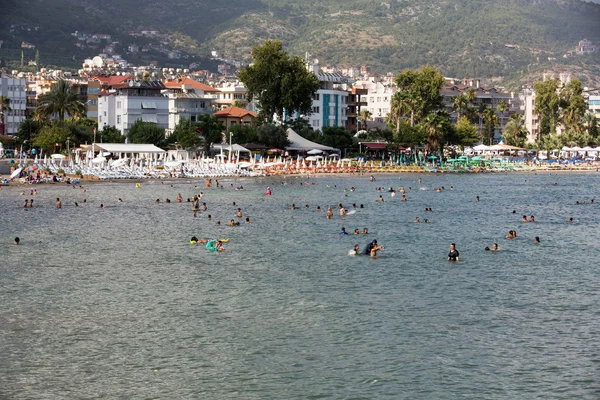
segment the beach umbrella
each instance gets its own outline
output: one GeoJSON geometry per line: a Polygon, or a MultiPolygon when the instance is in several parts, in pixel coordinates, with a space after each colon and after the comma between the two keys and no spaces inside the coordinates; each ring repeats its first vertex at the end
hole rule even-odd
{"type": "Polygon", "coordinates": [[[307,154],[312,155],[322,154],[324,152],[321,150],[317,149],[313,149],[309,151],[308,150],[307,154]]]}

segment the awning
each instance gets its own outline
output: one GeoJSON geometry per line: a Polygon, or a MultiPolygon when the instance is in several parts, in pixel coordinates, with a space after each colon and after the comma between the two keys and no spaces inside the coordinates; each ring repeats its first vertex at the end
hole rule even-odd
{"type": "Polygon", "coordinates": [[[141,116],[142,121],[156,124],[158,123],[157,116],[154,114],[144,114],[141,116]]]}
{"type": "Polygon", "coordinates": [[[285,150],[307,150],[316,149],[328,151],[339,151],[338,149],[316,143],[304,138],[298,134],[290,128],[287,129],[287,137],[290,144],[285,150]]]}
{"type": "Polygon", "coordinates": [[[365,147],[371,150],[381,150],[386,148],[387,147],[387,143],[375,142],[361,142],[360,144],[365,147]]]}
{"type": "MultiPolygon", "coordinates": [[[[245,152],[250,153],[250,150],[240,145],[236,144],[232,144],[231,147],[232,152],[245,152]]],[[[221,144],[214,144],[213,146],[213,150],[218,151],[227,151],[231,150],[229,145],[221,144]]]]}
{"type": "Polygon", "coordinates": [[[109,143],[97,143],[94,145],[96,150],[106,151],[113,154],[122,153],[165,153],[165,151],[154,145],[150,144],[125,144],[117,143],[113,144],[109,143]]]}
{"type": "Polygon", "coordinates": [[[144,109],[156,109],[157,107],[155,102],[149,101],[151,102],[142,102],[141,104],[141,108],[144,109]]]}

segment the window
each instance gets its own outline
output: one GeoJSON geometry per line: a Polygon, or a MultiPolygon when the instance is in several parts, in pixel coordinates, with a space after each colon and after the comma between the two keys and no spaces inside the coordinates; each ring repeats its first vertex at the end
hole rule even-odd
{"type": "Polygon", "coordinates": [[[320,99],[320,94],[318,93],[317,92],[314,96],[314,100],[319,101],[320,99]]]}
{"type": "Polygon", "coordinates": [[[117,118],[117,124],[121,124],[121,115],[118,115],[117,118]]]}
{"type": "Polygon", "coordinates": [[[313,114],[317,114],[320,113],[320,107],[318,106],[316,106],[312,108],[312,112],[313,114]]]}
{"type": "MultiPolygon", "coordinates": [[[[117,109],[121,109],[122,104],[121,101],[117,101],[116,109],[117,107],[117,109]]],[[[143,106],[142,107],[143,109],[143,106]]]]}
{"type": "Polygon", "coordinates": [[[312,121],[312,126],[315,127],[319,127],[319,121],[320,120],[316,119],[312,121]]]}
{"type": "Polygon", "coordinates": [[[381,97],[377,97],[377,102],[381,102],[381,97]]]}
{"type": "Polygon", "coordinates": [[[370,102],[374,102],[374,97],[370,97],[370,102]]]}
{"type": "Polygon", "coordinates": [[[236,125],[236,121],[231,121],[230,124],[230,126],[235,126],[236,125]]]}
{"type": "Polygon", "coordinates": [[[388,96],[384,97],[384,101],[387,102],[388,101],[388,97],[386,97],[388,96]]]}
{"type": "Polygon", "coordinates": [[[335,115],[336,112],[335,107],[329,107],[329,114],[331,115],[335,115]]]}
{"type": "Polygon", "coordinates": [[[88,88],[88,95],[91,94],[99,94],[100,89],[98,88],[88,88]]]}
{"type": "Polygon", "coordinates": [[[107,114],[105,110],[104,112],[104,117],[106,117],[106,113],[107,114]]]}
{"type": "Polygon", "coordinates": [[[206,109],[206,105],[204,101],[201,101],[200,104],[200,108],[204,109],[205,107],[206,109]]]}
{"type": "Polygon", "coordinates": [[[192,122],[196,122],[196,117],[197,116],[193,115],[190,117],[190,121],[192,122]]]}

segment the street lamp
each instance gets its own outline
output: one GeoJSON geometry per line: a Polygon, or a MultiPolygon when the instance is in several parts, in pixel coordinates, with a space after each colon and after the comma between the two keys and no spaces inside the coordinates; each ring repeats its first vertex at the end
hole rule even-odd
{"type": "Polygon", "coordinates": [[[232,144],[232,140],[233,132],[230,132],[229,135],[230,138],[229,143],[229,150],[228,159],[228,163],[231,163],[232,144]]]}

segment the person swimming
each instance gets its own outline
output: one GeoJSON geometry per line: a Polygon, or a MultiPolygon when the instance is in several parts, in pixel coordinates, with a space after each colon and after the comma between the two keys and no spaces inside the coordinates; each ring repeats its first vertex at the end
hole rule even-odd
{"type": "Polygon", "coordinates": [[[574,217],[570,217],[568,221],[570,223],[572,223],[574,221],[573,218],[574,217]]]}
{"type": "Polygon", "coordinates": [[[497,251],[499,250],[498,245],[497,243],[493,243],[492,248],[491,250],[493,251],[497,251]]]}
{"type": "Polygon", "coordinates": [[[368,234],[368,229],[366,228],[364,228],[362,232],[362,234],[368,234]]]}
{"type": "Polygon", "coordinates": [[[375,258],[376,256],[377,258],[377,251],[384,250],[384,247],[376,244],[375,244],[371,247],[370,252],[370,256],[375,258]]]}
{"type": "Polygon", "coordinates": [[[535,222],[535,219],[533,215],[531,216],[530,217],[529,222],[535,222]]]}
{"type": "Polygon", "coordinates": [[[459,253],[457,249],[456,250],[456,246],[453,242],[451,245],[450,243],[450,250],[448,254],[448,261],[454,261],[458,262],[459,260],[459,253]]]}
{"type": "Polygon", "coordinates": [[[360,255],[360,253],[359,244],[355,244],[353,248],[349,251],[349,255],[360,255]]]}
{"type": "Polygon", "coordinates": [[[372,247],[377,245],[377,240],[374,239],[374,240],[369,243],[365,248],[362,253],[364,255],[370,255],[372,247]]]}
{"type": "Polygon", "coordinates": [[[341,235],[348,235],[348,233],[346,231],[345,227],[342,227],[340,232],[338,233],[341,235]]]}
{"type": "Polygon", "coordinates": [[[420,218],[418,217],[416,217],[414,222],[416,223],[420,223],[420,218]]]}
{"type": "Polygon", "coordinates": [[[271,196],[271,188],[269,187],[267,187],[265,195],[267,196],[271,196]]]}
{"type": "Polygon", "coordinates": [[[333,215],[333,212],[331,207],[328,207],[326,214],[326,218],[329,219],[331,219],[333,215]]]}
{"type": "Polygon", "coordinates": [[[384,202],[384,200],[382,196],[380,195],[378,199],[377,198],[376,202],[384,202]]]}
{"type": "Polygon", "coordinates": [[[237,217],[240,218],[243,216],[242,213],[241,208],[237,208],[237,217]]]}
{"type": "Polygon", "coordinates": [[[13,244],[16,245],[20,245],[20,239],[19,237],[15,237],[14,242],[13,244]]]}

